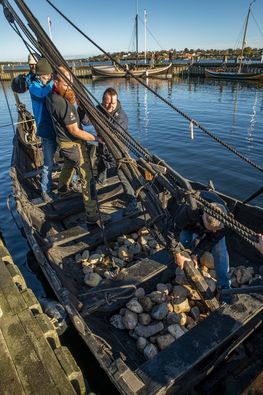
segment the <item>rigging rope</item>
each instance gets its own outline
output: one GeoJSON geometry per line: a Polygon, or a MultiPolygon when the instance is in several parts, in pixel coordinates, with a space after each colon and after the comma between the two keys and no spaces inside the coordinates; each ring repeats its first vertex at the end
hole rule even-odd
{"type": "MultiPolygon", "coordinates": [[[[100,133],[103,131],[102,137],[116,160],[126,156],[127,155],[120,145],[120,143],[112,133],[107,124],[103,121],[101,116],[95,108],[87,96],[82,84],[78,80],[72,73],[64,60],[54,45],[50,40],[33,15],[22,0],[16,0],[16,3],[26,18],[29,23],[30,27],[34,32],[38,39],[38,43],[34,38],[14,12],[17,21],[21,28],[27,36],[47,59],[54,68],[55,70],[59,71],[58,66],[62,64],[69,72],[73,79],[73,84],[68,80],[84,107],[92,121],[101,128],[100,133]]],[[[145,201],[147,208],[154,218],[161,215],[163,217],[164,213],[159,200],[148,185],[141,193],[145,201]]],[[[124,173],[135,190],[143,184],[143,180],[136,168],[136,171],[128,164],[123,163],[123,169],[124,173]]],[[[7,0],[4,0],[6,4],[10,4],[7,0]]]]}
{"type": "Polygon", "coordinates": [[[204,127],[197,121],[193,119],[166,99],[160,95],[139,78],[135,76],[132,72],[126,70],[124,66],[118,62],[109,54],[101,47],[97,44],[88,36],[82,31],[53,4],[50,0],[46,0],[50,5],[54,9],[72,26],[83,36],[102,52],[111,60],[117,64],[122,69],[126,72],[126,74],[131,76],[147,89],[153,93],[153,94],[170,107],[182,116],[201,130],[216,141],[250,165],[262,172],[263,172],[263,168],[242,154],[238,152],[235,148],[225,143],[210,131],[204,127]]]}
{"type": "MultiPolygon", "coordinates": [[[[123,151],[119,142],[121,137],[126,145],[126,137],[117,131],[118,136],[112,134],[112,124],[110,128],[105,124],[102,115],[94,106],[90,100],[85,94],[86,92],[82,85],[74,75],[70,72],[73,77],[73,84],[69,79],[68,81],[74,89],[74,83],[76,83],[75,91],[80,99],[92,120],[98,126],[105,132],[103,137],[106,143],[111,149],[116,160],[120,159],[119,154],[119,150],[123,156],[123,151]]],[[[37,32],[39,43],[31,34],[10,6],[11,10],[23,32],[40,52],[43,53],[54,68],[59,71],[56,63],[65,65],[65,69],[70,70],[66,63],[56,48],[53,43],[51,43],[43,30],[35,20],[32,14],[28,16],[30,20],[31,29],[35,32],[34,27],[37,32]]],[[[142,189],[142,193],[146,192],[145,196],[149,199],[147,203],[148,208],[154,219],[155,223],[157,218],[160,226],[160,219],[163,221],[167,214],[165,210],[160,205],[159,197],[156,200],[156,195],[148,183],[142,183],[141,177],[136,172],[131,165],[123,160],[123,164],[127,166],[124,170],[130,181],[133,177],[138,178],[139,184],[142,189]]],[[[204,210],[210,210],[209,212],[221,219],[224,224],[239,233],[244,239],[252,244],[256,241],[257,235],[249,229],[240,224],[230,217],[221,217],[222,213],[220,213],[208,206],[206,201],[199,200],[201,197],[191,196],[204,205],[204,210]]],[[[194,192],[187,181],[156,156],[150,156],[147,151],[148,158],[158,163],[163,163],[167,167],[168,177],[167,183],[173,188],[178,189],[178,179],[183,182],[184,190],[184,195],[190,194],[194,195],[194,192]]],[[[16,0],[17,3],[22,3],[21,7],[24,6],[22,0],[16,0]]],[[[9,4],[7,0],[3,1],[7,4],[9,4]]],[[[131,138],[131,144],[133,144],[132,140],[136,141],[131,138]]],[[[22,12],[27,13],[23,9],[22,12]]],[[[144,153],[144,148],[141,153],[144,153]]],[[[124,158],[126,157],[124,152],[124,158]]]]}
{"type": "Polygon", "coordinates": [[[253,231],[237,221],[233,218],[230,216],[226,214],[221,212],[218,208],[210,206],[212,205],[196,193],[193,193],[194,198],[202,205],[204,211],[209,215],[211,215],[229,228],[233,230],[237,233],[250,244],[252,245],[256,242],[258,242],[258,235],[253,231]]]}
{"type": "Polygon", "coordinates": [[[11,124],[13,129],[14,136],[15,135],[15,131],[14,122],[12,115],[10,106],[8,100],[6,90],[3,82],[1,78],[0,79],[1,85],[3,90],[5,99],[7,106],[9,114],[11,120],[11,124]]]}
{"type": "MultiPolygon", "coordinates": [[[[148,25],[147,23],[146,28],[147,32],[150,34],[153,39],[157,44],[160,48],[162,50],[164,50],[164,48],[158,41],[150,30],[148,25]]],[[[144,22],[140,16],[138,16],[141,23],[144,25],[144,22]]]]}

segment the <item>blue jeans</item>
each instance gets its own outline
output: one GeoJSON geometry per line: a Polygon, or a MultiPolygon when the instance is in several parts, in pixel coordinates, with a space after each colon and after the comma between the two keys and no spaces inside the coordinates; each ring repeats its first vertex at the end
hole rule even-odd
{"type": "Polygon", "coordinates": [[[57,148],[57,144],[56,140],[48,138],[41,138],[43,152],[44,160],[42,174],[41,186],[42,192],[51,192],[52,184],[52,173],[54,162],[54,156],[57,148]]]}
{"type": "MultiPolygon", "coordinates": [[[[227,250],[225,238],[223,238],[213,247],[211,252],[214,258],[214,262],[217,279],[217,288],[229,288],[231,284],[229,277],[229,255],[227,250]]],[[[184,247],[192,249],[194,241],[197,235],[192,232],[187,230],[183,230],[180,234],[180,241],[184,246],[184,247]]]]}

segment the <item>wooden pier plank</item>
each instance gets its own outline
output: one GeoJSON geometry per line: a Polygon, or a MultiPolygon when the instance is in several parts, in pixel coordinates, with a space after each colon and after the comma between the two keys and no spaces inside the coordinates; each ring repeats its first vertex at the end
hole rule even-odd
{"type": "Polygon", "coordinates": [[[0,261],[0,292],[1,296],[0,297],[6,312],[8,312],[14,314],[27,308],[27,306],[23,298],[20,297],[20,294],[18,289],[13,282],[9,272],[6,267],[6,265],[2,262],[4,261],[0,261]],[[5,303],[3,299],[7,299],[5,303]]]}
{"type": "MultiPolygon", "coordinates": [[[[37,322],[31,319],[31,313],[25,310],[18,314],[19,320],[20,320],[27,335],[30,339],[34,345],[35,351],[38,357],[41,361],[43,365],[43,369],[56,385],[59,394],[64,395],[73,395],[74,391],[72,386],[66,378],[65,373],[63,370],[51,348],[48,346],[41,330],[37,322]]],[[[48,395],[48,392],[44,393],[48,395]]]]}
{"type": "MultiPolygon", "coordinates": [[[[25,285],[24,279],[16,265],[14,265],[11,257],[0,239],[0,347],[1,351],[0,356],[0,395],[77,395],[67,376],[68,372],[63,370],[63,357],[65,353],[58,360],[52,348],[61,348],[60,342],[55,329],[46,315],[42,313],[42,309],[31,289],[25,289],[21,290],[21,286],[17,287],[15,279],[20,281],[22,279],[25,285]]],[[[71,359],[67,358],[68,370],[70,369],[70,363],[72,363],[72,373],[75,369],[77,373],[74,382],[76,388],[82,388],[82,395],[85,387],[81,372],[73,361],[73,356],[71,359]]]]}
{"type": "Polygon", "coordinates": [[[0,365],[1,376],[0,385],[0,395],[26,395],[23,389],[18,375],[14,364],[11,358],[4,338],[1,329],[0,332],[0,348],[1,352],[0,365]]]}
{"type": "Polygon", "coordinates": [[[60,394],[56,389],[54,385],[46,371],[42,362],[39,358],[34,346],[31,341],[29,336],[25,331],[18,317],[14,315],[13,316],[9,316],[2,317],[0,323],[0,327],[11,357],[17,371],[24,390],[27,395],[36,394],[36,389],[38,389],[38,395],[55,394],[53,395],[60,394]]]}

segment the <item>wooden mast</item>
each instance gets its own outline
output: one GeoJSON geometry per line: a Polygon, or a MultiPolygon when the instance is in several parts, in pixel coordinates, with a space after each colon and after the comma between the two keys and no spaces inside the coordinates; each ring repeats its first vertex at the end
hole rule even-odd
{"type": "Polygon", "coordinates": [[[250,4],[246,19],[244,32],[242,46],[240,62],[239,66],[238,73],[240,73],[242,68],[243,56],[244,50],[246,43],[246,36],[248,24],[252,4],[257,0],[253,0],[250,4]]]}
{"type": "Polygon", "coordinates": [[[135,20],[136,30],[136,66],[138,66],[138,0],[137,1],[137,5],[136,16],[135,20]]]}

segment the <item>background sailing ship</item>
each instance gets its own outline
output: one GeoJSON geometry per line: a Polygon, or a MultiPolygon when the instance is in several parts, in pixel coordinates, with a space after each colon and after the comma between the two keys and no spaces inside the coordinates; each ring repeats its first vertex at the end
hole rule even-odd
{"type": "Polygon", "coordinates": [[[139,64],[138,34],[138,18],[139,20],[138,11],[138,0],[137,2],[137,11],[135,19],[136,55],[135,64],[129,64],[127,63],[123,65],[120,61],[120,59],[116,60],[113,65],[101,65],[92,67],[92,75],[95,77],[115,77],[126,77],[130,78],[134,75],[137,77],[146,78],[151,77],[166,76],[164,77],[170,76],[169,73],[172,63],[164,66],[158,65],[154,65],[154,60],[153,53],[150,65],[146,65],[146,56],[147,52],[146,47],[146,33],[147,15],[145,10],[144,15],[144,21],[145,61],[144,65],[139,64]]]}
{"type": "Polygon", "coordinates": [[[209,69],[205,69],[205,73],[207,77],[217,78],[245,80],[258,80],[262,79],[263,81],[263,73],[261,73],[249,72],[245,70],[244,59],[244,51],[246,44],[246,39],[247,31],[252,4],[257,0],[253,0],[250,4],[249,7],[245,22],[244,33],[243,35],[242,46],[240,57],[240,62],[238,66],[237,67],[237,71],[235,71],[231,72],[226,70],[227,69],[222,67],[219,69],[213,70],[209,69]]]}

